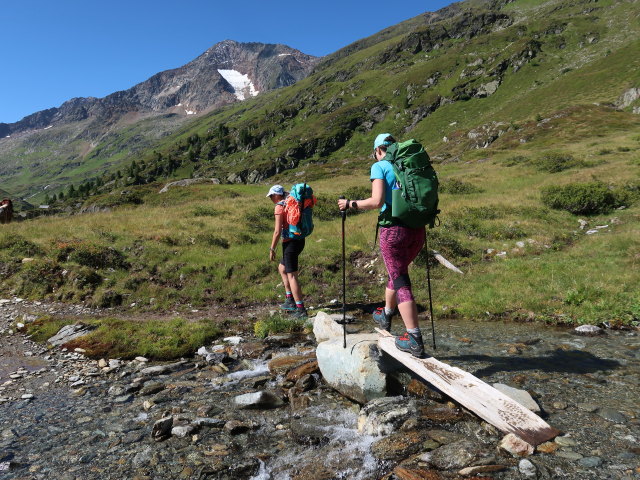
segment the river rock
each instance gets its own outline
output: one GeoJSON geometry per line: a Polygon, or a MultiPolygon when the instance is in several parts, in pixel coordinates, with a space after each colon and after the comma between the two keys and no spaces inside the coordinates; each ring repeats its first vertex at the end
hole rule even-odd
{"type": "Polygon", "coordinates": [[[405,432],[397,432],[387,436],[375,442],[371,447],[371,451],[376,458],[385,461],[389,461],[402,459],[419,452],[422,447],[422,443],[426,435],[425,431],[422,429],[405,432]]]}
{"type": "Polygon", "coordinates": [[[171,434],[179,438],[184,438],[194,432],[195,432],[196,428],[192,425],[180,425],[176,426],[173,426],[171,430],[171,434]]]}
{"type": "Polygon", "coordinates": [[[342,338],[344,334],[343,327],[334,321],[332,317],[324,312],[318,312],[313,320],[313,333],[318,343],[338,337],[342,338]]]}
{"type": "Polygon", "coordinates": [[[159,382],[146,382],[140,391],[140,395],[146,396],[149,395],[155,394],[165,389],[165,385],[163,383],[159,382]]]}
{"type": "Polygon", "coordinates": [[[271,373],[275,375],[285,374],[297,367],[311,361],[315,360],[315,353],[310,355],[290,355],[278,357],[268,362],[268,368],[271,373]]]}
{"type": "Polygon", "coordinates": [[[380,364],[381,357],[377,345],[378,334],[357,334],[347,336],[347,346],[343,349],[343,338],[336,338],[322,342],[318,345],[316,353],[320,370],[326,382],[333,388],[347,397],[359,403],[364,404],[373,399],[385,396],[386,392],[386,375],[381,371],[380,364]]]}
{"type": "Polygon", "coordinates": [[[158,365],[150,367],[145,368],[140,371],[140,375],[146,376],[159,375],[172,372],[177,370],[188,362],[184,361],[180,361],[170,364],[158,365]]]}
{"type": "Polygon", "coordinates": [[[156,441],[161,441],[166,439],[170,437],[173,424],[173,416],[168,416],[156,421],[152,429],[152,438],[156,441]]]}
{"type": "Polygon", "coordinates": [[[585,457],[578,460],[578,463],[582,466],[586,468],[593,468],[598,467],[602,465],[602,459],[598,457],[592,456],[590,457],[585,457]]]}
{"type": "Polygon", "coordinates": [[[470,476],[479,474],[484,473],[495,472],[505,470],[507,467],[503,465],[479,465],[475,466],[472,466],[461,469],[458,473],[463,476],[470,476]]]}
{"type": "Polygon", "coordinates": [[[627,422],[626,416],[616,410],[612,408],[607,407],[603,407],[598,409],[596,413],[603,418],[613,423],[619,423],[619,424],[627,422]]]}
{"type": "Polygon", "coordinates": [[[533,446],[511,433],[508,433],[502,440],[498,447],[515,456],[527,456],[533,454],[534,450],[533,446]]]}
{"type": "Polygon", "coordinates": [[[603,334],[604,330],[597,326],[593,325],[582,325],[575,328],[574,332],[580,335],[589,336],[593,336],[603,334]]]}
{"type": "Polygon", "coordinates": [[[358,432],[363,434],[376,436],[389,435],[395,431],[409,418],[416,415],[416,404],[415,400],[400,396],[395,397],[386,397],[374,399],[366,404],[361,410],[359,414],[357,426],[358,432]]]}
{"type": "Polygon", "coordinates": [[[234,399],[235,404],[241,408],[276,408],[284,405],[283,400],[272,392],[264,391],[258,391],[260,392],[249,393],[238,396],[234,399]]]}
{"type": "Polygon", "coordinates": [[[527,459],[521,459],[518,465],[518,469],[521,474],[526,477],[537,477],[537,469],[535,465],[531,461],[527,459]]]}
{"type": "Polygon", "coordinates": [[[491,454],[486,453],[486,448],[467,439],[442,446],[421,456],[420,459],[440,470],[459,469],[475,464],[484,457],[489,457],[487,463],[493,463],[495,460],[491,454]]]}
{"type": "Polygon", "coordinates": [[[539,406],[527,391],[519,389],[514,388],[504,384],[497,383],[492,385],[497,390],[506,395],[521,405],[535,413],[540,413],[541,411],[539,406]]]}
{"type": "Polygon", "coordinates": [[[80,323],[71,325],[67,325],[63,327],[59,330],[57,334],[47,340],[47,342],[55,346],[59,346],[68,342],[72,340],[86,335],[92,331],[96,327],[80,323]]]}

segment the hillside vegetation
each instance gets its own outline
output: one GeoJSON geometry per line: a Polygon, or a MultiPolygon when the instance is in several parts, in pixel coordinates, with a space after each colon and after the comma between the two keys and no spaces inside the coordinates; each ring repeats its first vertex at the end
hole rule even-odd
{"type": "MultiPolygon", "coordinates": [[[[22,296],[155,311],[196,309],[214,304],[226,306],[230,319],[242,305],[278,304],[281,291],[275,265],[267,261],[273,206],[264,196],[271,183],[310,182],[321,199],[316,209],[317,226],[302,256],[301,281],[311,307],[341,299],[341,224],[336,205],[337,196],[366,197],[372,140],[376,133],[388,131],[401,138],[416,137],[426,145],[441,179],[441,225],[430,232],[429,247],[437,250],[464,271],[464,276],[433,264],[436,316],[504,318],[553,322],[631,324],[640,322],[640,197],[640,115],[631,113],[637,102],[622,107],[616,102],[625,91],[640,86],[638,17],[638,2],[627,1],[582,2],[517,0],[509,3],[463,3],[451,8],[447,16],[411,19],[411,28],[390,29],[326,58],[313,74],[297,84],[212,113],[185,126],[130,162],[120,164],[120,171],[66,195],[60,204],[98,213],[43,218],[4,226],[0,231],[0,273],[4,290],[22,296]],[[166,180],[191,176],[216,177],[222,184],[205,183],[158,192],[166,180]]],[[[373,246],[376,213],[370,212],[347,218],[348,303],[370,306],[382,300],[385,271],[373,246]]],[[[425,254],[413,265],[412,276],[419,304],[427,305],[425,254]]]]}

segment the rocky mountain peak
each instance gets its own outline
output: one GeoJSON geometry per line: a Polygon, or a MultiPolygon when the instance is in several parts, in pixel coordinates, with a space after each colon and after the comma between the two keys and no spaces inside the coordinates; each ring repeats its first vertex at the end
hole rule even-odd
{"type": "Polygon", "coordinates": [[[124,115],[132,113],[147,114],[158,114],[173,113],[181,115],[195,114],[248,98],[262,92],[290,85],[307,76],[318,62],[316,58],[284,45],[256,43],[242,43],[231,40],[226,40],[214,45],[196,59],[181,67],[161,72],[127,90],[116,92],[103,98],[76,98],[68,100],[59,107],[37,112],[13,124],[0,124],[0,135],[5,136],[95,118],[95,119],[115,121],[124,115]]]}

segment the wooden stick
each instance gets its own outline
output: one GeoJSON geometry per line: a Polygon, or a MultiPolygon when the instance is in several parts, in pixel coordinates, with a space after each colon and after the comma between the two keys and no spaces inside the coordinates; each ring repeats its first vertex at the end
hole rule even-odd
{"type": "Polygon", "coordinates": [[[464,273],[445,258],[438,252],[434,250],[430,251],[434,256],[438,262],[447,268],[455,272],[460,274],[464,274],[464,273]]]}

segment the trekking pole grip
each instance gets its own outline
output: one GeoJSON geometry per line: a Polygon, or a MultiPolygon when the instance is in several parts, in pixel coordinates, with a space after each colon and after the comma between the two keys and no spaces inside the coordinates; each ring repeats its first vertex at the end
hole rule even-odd
{"type": "MultiPolygon", "coordinates": [[[[344,220],[346,217],[346,213],[348,206],[344,209],[340,209],[342,219],[344,220]]],[[[338,198],[341,199],[345,199],[345,197],[346,196],[342,195],[338,198]]]]}

